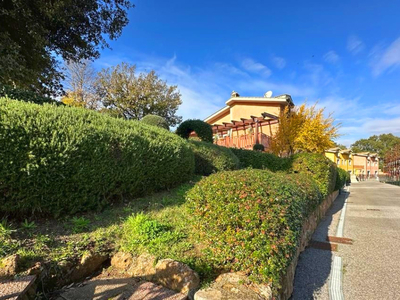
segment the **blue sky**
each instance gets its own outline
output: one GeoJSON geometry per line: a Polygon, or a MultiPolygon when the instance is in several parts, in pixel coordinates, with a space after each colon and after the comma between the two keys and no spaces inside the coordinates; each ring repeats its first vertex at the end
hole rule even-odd
{"type": "Polygon", "coordinates": [[[101,58],[94,63],[97,69],[117,64],[123,61],[136,64],[139,70],[148,71],[153,69],[169,84],[177,84],[184,100],[178,112],[185,118],[204,118],[223,106],[233,89],[243,96],[262,96],[267,90],[272,90],[274,95],[290,93],[296,105],[306,102],[312,104],[317,101],[342,124],[340,131],[343,136],[337,141],[348,146],[358,138],[366,138],[371,135],[391,132],[400,136],[400,32],[400,1],[232,1],[134,0],[135,7],[129,13],[130,22],[119,39],[110,43],[112,49],[103,49],[101,58]]]}

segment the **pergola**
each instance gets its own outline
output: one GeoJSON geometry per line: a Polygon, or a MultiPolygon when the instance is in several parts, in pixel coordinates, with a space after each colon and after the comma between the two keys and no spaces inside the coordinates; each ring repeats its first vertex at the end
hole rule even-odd
{"type": "Polygon", "coordinates": [[[245,130],[249,128],[254,128],[255,131],[256,143],[258,143],[258,133],[259,127],[275,124],[279,122],[279,117],[275,115],[269,113],[263,112],[260,117],[254,116],[250,116],[250,119],[240,118],[240,121],[235,120],[231,120],[231,122],[222,122],[222,124],[216,124],[212,125],[212,129],[214,134],[219,134],[217,133],[226,134],[230,130],[234,131],[245,130]]]}

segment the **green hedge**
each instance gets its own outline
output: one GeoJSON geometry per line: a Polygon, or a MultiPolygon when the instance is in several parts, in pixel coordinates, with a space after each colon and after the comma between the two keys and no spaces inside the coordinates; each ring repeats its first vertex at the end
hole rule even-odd
{"type": "Polygon", "coordinates": [[[231,148],[232,152],[239,158],[241,168],[267,169],[273,171],[287,170],[290,166],[290,160],[286,158],[280,158],[273,154],[250,150],[245,150],[241,149],[231,148]]]}
{"type": "Polygon", "coordinates": [[[0,97],[7,97],[11,99],[34,103],[39,104],[50,103],[58,105],[65,105],[61,102],[60,102],[48,97],[41,96],[31,91],[28,91],[23,89],[11,87],[7,85],[4,85],[0,84],[0,97]]]}
{"type": "Polygon", "coordinates": [[[304,174],[311,177],[318,185],[324,198],[334,191],[336,186],[337,170],[338,169],[334,163],[323,155],[321,154],[303,153],[299,153],[301,154],[296,154],[290,158],[291,159],[289,172],[296,173],[304,174]]]}
{"type": "Polygon", "coordinates": [[[254,144],[253,146],[253,150],[255,151],[259,151],[263,152],[265,149],[264,145],[260,144],[254,144]]]}
{"type": "Polygon", "coordinates": [[[147,115],[141,119],[141,121],[147,124],[163,128],[169,130],[169,126],[165,119],[162,117],[155,115],[147,115]]]}
{"type": "Polygon", "coordinates": [[[199,141],[189,140],[192,149],[195,155],[195,173],[201,175],[206,175],[206,176],[219,171],[230,170],[234,170],[239,168],[239,160],[233,152],[229,148],[223,147],[213,144],[199,141]]]}
{"type": "Polygon", "coordinates": [[[213,268],[224,271],[233,270],[243,271],[250,275],[253,280],[267,283],[272,282],[278,287],[280,277],[290,263],[296,251],[303,223],[305,219],[317,206],[323,198],[315,182],[306,175],[275,173],[265,170],[255,170],[247,169],[245,170],[220,172],[204,178],[188,192],[187,198],[194,225],[200,234],[202,244],[207,245],[205,252],[213,268]]]}
{"type": "Polygon", "coordinates": [[[188,139],[190,135],[193,131],[197,134],[198,138],[203,141],[213,143],[213,134],[211,125],[201,120],[186,120],[179,125],[176,131],[176,135],[177,134],[183,138],[188,139]]]}
{"type": "Polygon", "coordinates": [[[350,174],[346,171],[340,168],[337,168],[337,174],[335,190],[338,190],[342,188],[345,184],[350,183],[350,174]]]}
{"type": "Polygon", "coordinates": [[[134,197],[150,192],[172,187],[191,178],[194,171],[194,156],[187,142],[176,135],[165,130],[136,121],[128,121],[112,118],[90,110],[45,104],[39,105],[0,98],[0,211],[17,214],[40,213],[57,215],[99,208],[114,200],[125,196],[134,197]]]}

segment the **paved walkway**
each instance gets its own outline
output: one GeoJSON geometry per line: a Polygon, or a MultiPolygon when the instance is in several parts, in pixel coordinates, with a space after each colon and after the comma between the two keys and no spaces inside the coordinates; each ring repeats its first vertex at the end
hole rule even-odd
{"type": "Polygon", "coordinates": [[[344,236],[354,239],[354,244],[339,247],[339,255],[343,257],[344,269],[343,285],[344,289],[344,295],[346,299],[400,299],[400,187],[373,181],[367,181],[353,184],[350,189],[351,193],[348,200],[344,231],[344,236]]]}
{"type": "Polygon", "coordinates": [[[329,299],[329,288],[331,268],[331,263],[334,256],[342,257],[343,264],[343,291],[345,299],[365,300],[372,299],[400,299],[400,187],[381,183],[372,180],[352,184],[349,195],[343,194],[336,200],[324,219],[318,227],[312,239],[320,241],[325,241],[327,235],[335,236],[342,207],[347,195],[347,205],[344,226],[344,237],[353,239],[353,245],[339,244],[337,252],[308,248],[301,254],[296,272],[293,299],[329,299]]]}

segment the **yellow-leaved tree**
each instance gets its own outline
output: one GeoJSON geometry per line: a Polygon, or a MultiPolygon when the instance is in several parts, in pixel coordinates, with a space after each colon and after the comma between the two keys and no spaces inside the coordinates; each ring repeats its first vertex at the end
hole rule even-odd
{"type": "Polygon", "coordinates": [[[79,94],[71,91],[68,91],[65,96],[62,97],[61,101],[65,104],[69,106],[80,107],[85,107],[85,102],[81,100],[81,97],[79,97],[79,94]]]}
{"type": "Polygon", "coordinates": [[[334,144],[332,140],[340,136],[339,135],[338,130],[341,124],[337,124],[336,125],[331,113],[326,118],[324,115],[324,108],[317,109],[315,103],[312,107],[308,107],[304,104],[298,107],[292,108],[287,107],[281,112],[279,122],[279,128],[272,140],[272,151],[276,154],[282,156],[286,156],[301,152],[323,153],[327,149],[333,147],[334,144]]]}

